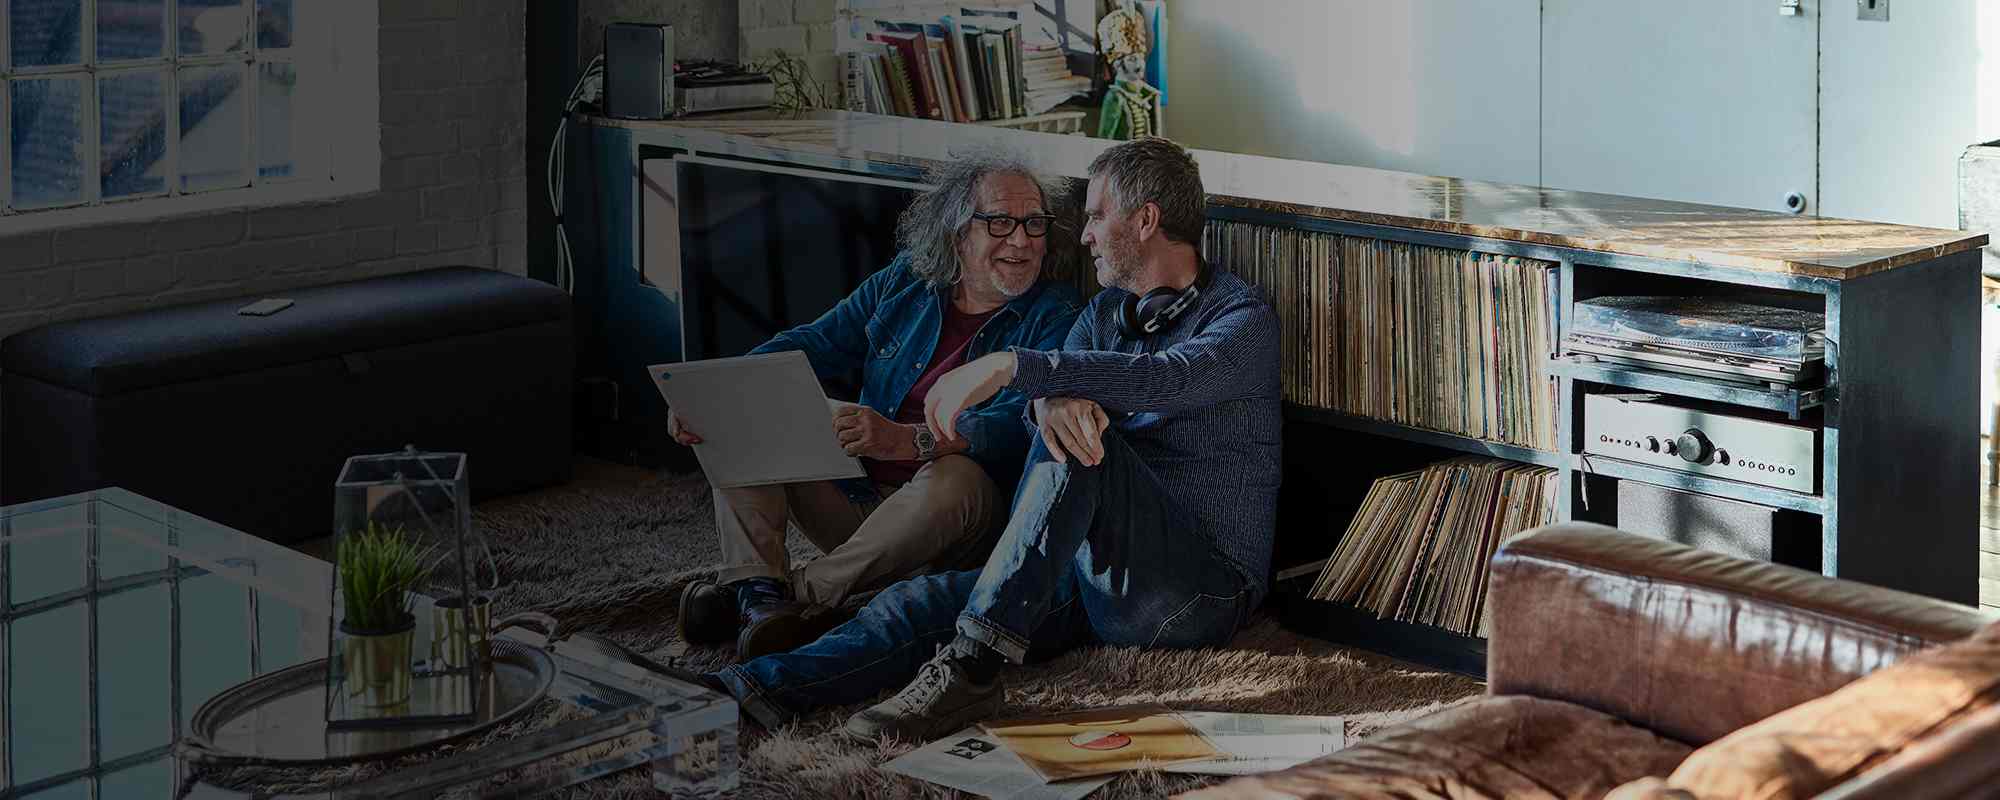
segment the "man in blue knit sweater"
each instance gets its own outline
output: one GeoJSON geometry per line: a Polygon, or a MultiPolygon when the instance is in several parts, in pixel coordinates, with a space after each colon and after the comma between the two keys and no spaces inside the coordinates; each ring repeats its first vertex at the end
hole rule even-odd
{"type": "Polygon", "coordinates": [[[908,680],[901,692],[849,719],[847,733],[858,739],[933,740],[998,712],[1003,695],[999,670],[1086,644],[1182,648],[1224,645],[1265,595],[1280,473],[1279,325],[1271,308],[1242,279],[1204,263],[1198,253],[1206,203],[1197,165],[1185,149],[1153,137],[1113,146],[1091,164],[1083,242],[1092,248],[1098,281],[1107,287],[1077,321],[1060,352],[1015,347],[976,359],[941,377],[925,401],[930,425],[951,435],[956,415],[1007,388],[1032,399],[1025,414],[1038,432],[1012,506],[1012,519],[983,569],[932,575],[900,582],[879,594],[853,619],[802,648],[732,666],[713,676],[760,723],[777,726],[814,707],[863,701],[908,680]]]}

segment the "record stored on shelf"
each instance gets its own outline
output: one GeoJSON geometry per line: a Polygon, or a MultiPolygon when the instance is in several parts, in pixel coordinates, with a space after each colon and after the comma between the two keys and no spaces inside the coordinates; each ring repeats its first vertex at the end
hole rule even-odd
{"type": "Polygon", "coordinates": [[[1734,381],[1796,385],[1816,379],[1822,374],[1826,347],[1824,314],[1723,297],[1611,296],[1576,301],[1571,329],[1564,339],[1565,353],[1649,368],[1734,381]]]}

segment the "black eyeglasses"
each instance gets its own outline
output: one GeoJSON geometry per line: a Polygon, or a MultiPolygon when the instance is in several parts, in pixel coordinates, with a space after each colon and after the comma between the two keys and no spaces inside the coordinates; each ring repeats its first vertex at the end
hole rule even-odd
{"type": "Polygon", "coordinates": [[[1024,227],[1026,234],[1031,238],[1040,238],[1046,235],[1056,220],[1057,216],[1044,214],[1024,217],[1015,217],[1003,214],[990,214],[974,212],[971,217],[985,222],[989,235],[996,238],[1004,238],[1010,236],[1018,226],[1024,227]]]}

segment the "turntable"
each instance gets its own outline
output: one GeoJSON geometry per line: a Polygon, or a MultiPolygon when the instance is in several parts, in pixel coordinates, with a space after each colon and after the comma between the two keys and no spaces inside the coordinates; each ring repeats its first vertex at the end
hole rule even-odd
{"type": "Polygon", "coordinates": [[[1586,355],[1602,361],[1742,383],[1795,386],[1815,380],[1823,373],[1825,350],[1825,314],[1720,297],[1610,296],[1577,301],[1574,305],[1575,316],[1564,342],[1565,355],[1586,355]]]}

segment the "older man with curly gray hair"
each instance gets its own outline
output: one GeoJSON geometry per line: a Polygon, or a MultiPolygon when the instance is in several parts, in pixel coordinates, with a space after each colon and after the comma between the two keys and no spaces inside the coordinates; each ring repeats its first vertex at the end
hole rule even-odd
{"type": "MultiPolygon", "coordinates": [[[[1020,393],[1002,393],[958,416],[953,437],[940,436],[925,420],[925,397],[939,377],[969,360],[1014,347],[1053,349],[1061,344],[1082,307],[1076,290],[1049,279],[1051,233],[1059,228],[1049,187],[1024,160],[993,150],[960,156],[931,174],[932,189],[917,197],[899,219],[900,255],[816,321],[780,334],[751,353],[802,350],[821,378],[862,371],[860,402],[838,406],[831,433],[848,454],[861,457],[869,478],[855,482],[822,481],[716,490],[714,500],[723,559],[716,582],[698,582],[684,590],[680,608],[681,633],[691,644],[720,643],[735,637],[739,660],[787,650],[811,641],[846,617],[838,611],[846,597],[916,575],[983,564],[1001,525],[1031,441],[1020,393]],[[788,523],[797,526],[825,555],[802,566],[793,567],[784,543],[788,523]]],[[[677,418],[669,418],[673,434],[684,445],[701,440],[677,418]]]]}

